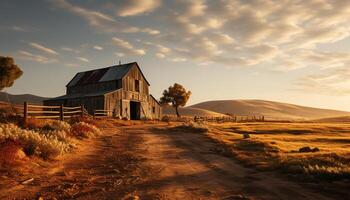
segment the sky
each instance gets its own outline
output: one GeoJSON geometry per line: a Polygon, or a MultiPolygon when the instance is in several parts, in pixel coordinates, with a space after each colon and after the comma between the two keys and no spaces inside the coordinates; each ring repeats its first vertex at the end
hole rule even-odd
{"type": "Polygon", "coordinates": [[[77,72],[119,64],[137,61],[151,85],[151,93],[158,98],[167,87],[177,82],[193,92],[188,105],[210,100],[239,99],[260,99],[292,103],[301,105],[350,111],[350,2],[346,0],[183,0],[120,0],[116,1],[100,0],[2,0],[0,4],[0,55],[13,57],[24,73],[7,92],[14,94],[28,93],[48,97],[53,97],[65,94],[65,86],[77,72]]]}

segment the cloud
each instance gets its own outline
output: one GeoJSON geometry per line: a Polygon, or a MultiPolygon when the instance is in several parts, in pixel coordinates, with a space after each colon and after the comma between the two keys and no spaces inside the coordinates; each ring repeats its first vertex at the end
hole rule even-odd
{"type": "Polygon", "coordinates": [[[125,17],[130,16],[134,16],[143,14],[151,12],[157,8],[161,5],[161,0],[141,0],[143,1],[137,0],[121,0],[116,2],[115,8],[116,10],[116,14],[119,16],[125,17]]]}
{"type": "Polygon", "coordinates": [[[19,32],[33,32],[38,30],[38,29],[33,27],[27,26],[22,26],[14,25],[10,27],[10,31],[11,30],[19,32]]]}
{"type": "MultiPolygon", "coordinates": [[[[156,35],[160,33],[160,31],[149,28],[142,28],[129,25],[116,20],[116,19],[109,15],[98,11],[89,9],[76,5],[72,4],[66,0],[51,0],[56,6],[72,13],[81,17],[87,21],[90,26],[95,27],[98,32],[110,33],[123,32],[131,32],[135,33],[137,32],[146,33],[150,35],[156,35]]],[[[153,1],[141,1],[133,0],[131,1],[127,1],[123,2],[119,1],[117,2],[122,4],[121,5],[131,9],[139,5],[144,6],[150,6],[153,1]]],[[[115,5],[111,3],[110,7],[114,7],[115,5]]],[[[117,9],[121,9],[120,5],[117,9]]],[[[147,10],[147,7],[143,8],[147,10]]],[[[159,1],[155,1],[155,3],[157,2],[159,1]]]]}
{"type": "Polygon", "coordinates": [[[61,50],[69,52],[72,52],[77,54],[81,52],[80,51],[69,47],[61,47],[61,50]]]}
{"type": "Polygon", "coordinates": [[[78,60],[85,62],[90,62],[87,58],[81,57],[77,57],[78,60]]]}
{"type": "Polygon", "coordinates": [[[139,55],[144,55],[146,54],[145,50],[141,49],[137,49],[131,44],[129,42],[119,38],[115,37],[112,38],[114,44],[122,51],[126,54],[139,55]]]}
{"type": "Polygon", "coordinates": [[[107,15],[100,12],[95,11],[84,8],[77,6],[74,5],[65,0],[52,0],[52,2],[53,2],[58,6],[80,16],[86,20],[87,20],[90,25],[95,26],[99,26],[104,22],[115,22],[115,19],[110,16],[107,15]]]}
{"type": "Polygon", "coordinates": [[[230,35],[222,33],[219,33],[215,32],[217,33],[212,33],[210,36],[211,39],[215,42],[221,44],[231,44],[235,42],[235,39],[230,36],[230,35]]]}
{"type": "Polygon", "coordinates": [[[35,48],[43,52],[53,55],[58,55],[58,53],[52,49],[49,48],[37,43],[31,42],[27,43],[34,48],[35,48]]]}
{"type": "Polygon", "coordinates": [[[350,23],[347,19],[350,15],[350,4],[340,0],[317,0],[301,1],[285,0],[281,1],[267,0],[220,0],[216,1],[202,0],[193,1],[181,0],[175,2],[158,0],[142,1],[133,0],[129,1],[124,0],[110,3],[104,7],[95,6],[94,10],[71,4],[66,0],[55,0],[56,4],[68,11],[82,17],[97,30],[107,33],[116,33],[113,42],[118,48],[116,51],[126,56],[131,55],[143,55],[148,53],[158,58],[163,57],[174,60],[181,60],[192,61],[198,64],[209,63],[215,63],[232,67],[252,67],[262,65],[268,70],[290,71],[310,67],[321,70],[345,66],[347,59],[342,57],[342,52],[319,52],[318,47],[337,43],[350,37],[350,23]],[[140,47],[130,43],[130,41],[120,38],[131,33],[137,34],[142,33],[147,34],[147,38],[139,37],[148,43],[142,42],[140,47]],[[150,14],[143,17],[142,26],[129,24],[141,18],[132,16],[150,14]],[[98,11],[99,7],[109,11],[109,15],[98,11]],[[117,16],[110,16],[113,11],[117,16]]]}
{"type": "Polygon", "coordinates": [[[156,53],[155,56],[158,58],[165,58],[166,56],[164,54],[160,53],[156,53]]]}
{"type": "Polygon", "coordinates": [[[66,63],[65,66],[70,67],[79,67],[80,65],[79,64],[71,63],[66,63]]]}
{"type": "Polygon", "coordinates": [[[124,57],[126,55],[124,53],[116,52],[115,55],[119,57],[124,57]]]}
{"type": "Polygon", "coordinates": [[[328,95],[344,96],[350,94],[350,81],[348,77],[350,76],[350,69],[346,68],[340,68],[342,69],[337,69],[329,70],[323,73],[319,74],[309,75],[302,78],[297,81],[297,84],[296,89],[304,92],[321,94],[328,95]]]}
{"type": "Polygon", "coordinates": [[[173,58],[170,58],[169,61],[174,62],[183,62],[187,61],[187,59],[182,57],[177,57],[173,58]]]}
{"type": "Polygon", "coordinates": [[[96,50],[99,50],[100,51],[104,49],[103,47],[96,45],[92,47],[96,50]]]}
{"type": "Polygon", "coordinates": [[[21,59],[26,60],[34,61],[42,64],[45,64],[57,62],[57,60],[53,59],[51,59],[47,57],[41,55],[35,54],[33,54],[27,51],[19,51],[17,54],[17,58],[21,59]]]}
{"type": "Polygon", "coordinates": [[[147,33],[151,35],[156,35],[160,34],[160,31],[158,30],[153,29],[149,28],[143,28],[145,29],[141,29],[141,32],[147,33]]]}

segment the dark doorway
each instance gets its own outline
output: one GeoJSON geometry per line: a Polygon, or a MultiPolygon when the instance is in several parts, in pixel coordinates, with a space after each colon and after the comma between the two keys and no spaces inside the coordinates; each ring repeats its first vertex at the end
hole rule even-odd
{"type": "Polygon", "coordinates": [[[130,101],[130,119],[133,120],[140,120],[140,102],[130,101]]]}

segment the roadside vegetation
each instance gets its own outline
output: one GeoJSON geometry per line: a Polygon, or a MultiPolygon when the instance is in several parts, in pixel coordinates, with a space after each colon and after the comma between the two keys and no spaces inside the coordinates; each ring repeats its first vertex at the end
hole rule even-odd
{"type": "Polygon", "coordinates": [[[281,170],[299,178],[306,177],[313,179],[333,180],[350,179],[350,124],[314,123],[225,123],[223,124],[210,124],[212,130],[206,135],[224,145],[224,150],[220,150],[235,156],[239,160],[249,166],[253,166],[259,169],[266,170],[281,170]]]}
{"type": "Polygon", "coordinates": [[[101,134],[101,131],[95,125],[93,120],[87,119],[79,119],[77,118],[67,122],[55,120],[32,119],[28,119],[27,123],[23,125],[20,120],[16,123],[0,123],[0,166],[7,166],[18,165],[28,160],[33,157],[35,157],[46,160],[53,159],[70,151],[76,147],[77,140],[95,137],[101,134]]]}

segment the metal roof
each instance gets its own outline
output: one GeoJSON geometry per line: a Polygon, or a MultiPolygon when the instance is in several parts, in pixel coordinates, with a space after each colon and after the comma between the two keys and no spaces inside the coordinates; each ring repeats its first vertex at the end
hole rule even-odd
{"type": "Polygon", "coordinates": [[[111,66],[106,68],[102,68],[88,71],[82,72],[77,73],[73,78],[67,85],[67,87],[74,86],[84,85],[110,81],[122,79],[128,72],[132,67],[136,65],[141,72],[142,75],[146,81],[148,85],[150,85],[144,76],[140,68],[136,62],[131,62],[133,63],[129,63],[120,65],[111,66]]]}
{"type": "Polygon", "coordinates": [[[93,97],[99,96],[103,96],[110,93],[118,91],[119,90],[112,90],[108,91],[104,91],[92,93],[80,94],[72,94],[64,95],[53,98],[48,99],[48,101],[53,100],[60,100],[76,98],[93,97]]]}

